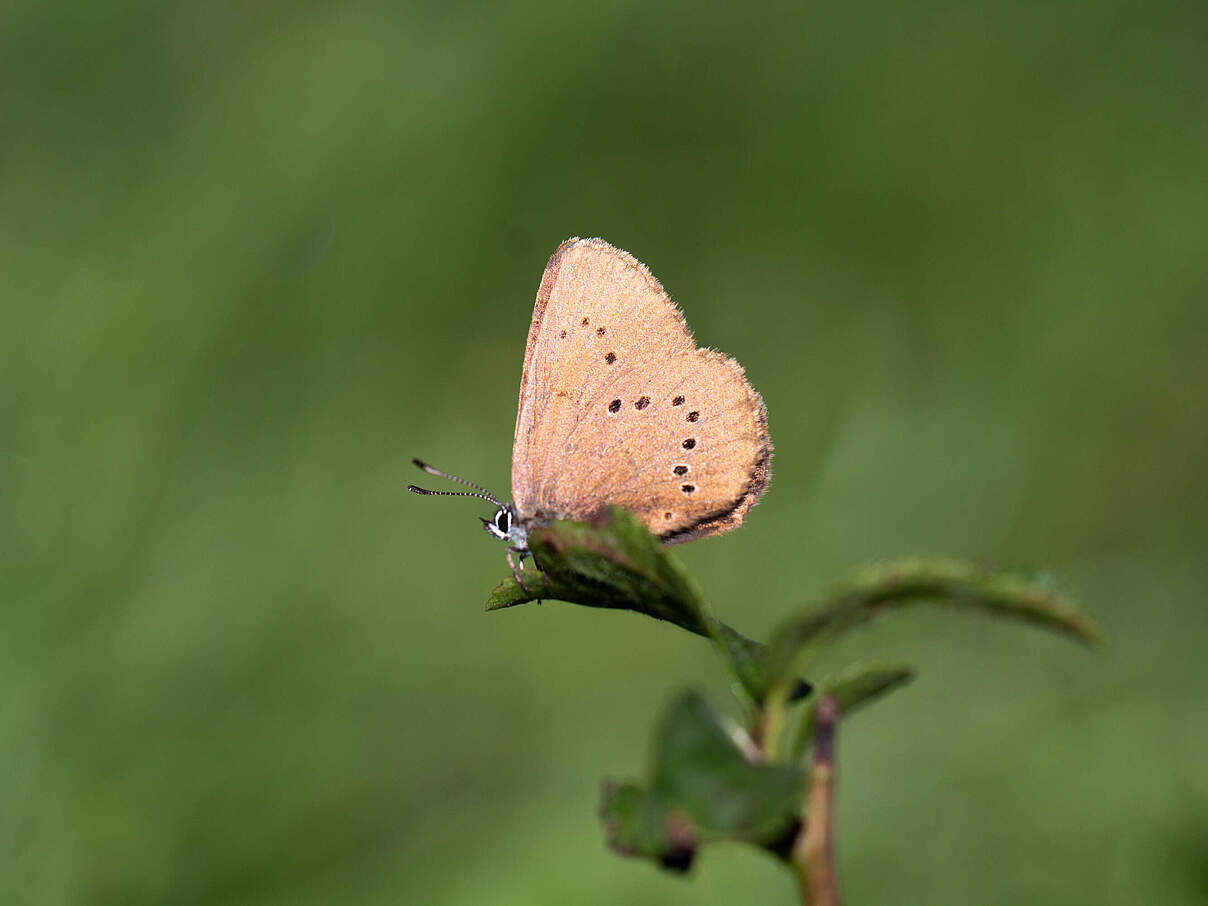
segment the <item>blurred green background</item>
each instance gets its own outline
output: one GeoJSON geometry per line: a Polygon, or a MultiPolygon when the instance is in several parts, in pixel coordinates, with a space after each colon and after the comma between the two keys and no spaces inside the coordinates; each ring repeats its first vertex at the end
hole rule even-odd
{"type": "Polygon", "coordinates": [[[732,846],[706,851],[687,881],[606,852],[594,813],[601,779],[639,777],[657,713],[684,686],[732,705],[719,665],[703,641],[635,615],[549,604],[484,615],[482,603],[507,566],[476,520],[490,506],[409,496],[413,455],[506,492],[516,391],[533,298],[545,259],[567,235],[602,236],[646,261],[684,308],[700,342],[736,355],[767,402],[777,452],[771,489],[740,532],[677,549],[721,617],[756,637],[841,572],[867,559],[921,552],[1043,566],[1102,623],[1111,645],[1095,654],[1030,629],[934,612],[915,613],[852,637],[828,665],[860,656],[908,659],[922,671],[916,683],[842,729],[838,859],[849,903],[1202,903],[1208,900],[1208,510],[1208,266],[1208,7],[1180,2],[839,4],[231,2],[0,3],[0,902],[44,904],[713,904],[794,902],[790,877],[764,856],[732,846]]]}

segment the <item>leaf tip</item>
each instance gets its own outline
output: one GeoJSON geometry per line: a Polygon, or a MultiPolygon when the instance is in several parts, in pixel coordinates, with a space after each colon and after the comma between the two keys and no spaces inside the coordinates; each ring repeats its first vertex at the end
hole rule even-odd
{"type": "Polygon", "coordinates": [[[668,848],[658,857],[662,867],[673,872],[684,873],[690,869],[695,858],[697,849],[697,834],[690,815],[680,810],[674,810],[667,815],[664,821],[664,830],[668,848]]]}

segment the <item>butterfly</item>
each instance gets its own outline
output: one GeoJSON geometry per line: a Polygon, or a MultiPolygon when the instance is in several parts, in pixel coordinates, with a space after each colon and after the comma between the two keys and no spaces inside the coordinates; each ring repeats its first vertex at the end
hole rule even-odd
{"type": "Polygon", "coordinates": [[[491,519],[481,519],[487,532],[508,544],[508,564],[519,583],[532,529],[557,519],[586,520],[612,504],[631,511],[667,545],[728,531],[740,525],[768,486],[772,451],[765,406],[736,361],[714,350],[697,347],[682,313],[650,271],[630,254],[599,239],[575,238],[563,242],[547,263],[537,295],[524,356],[512,458],[512,501],[507,504],[483,487],[414,460],[425,472],[472,487],[475,491],[436,491],[410,486],[416,494],[479,497],[499,507],[491,519]]]}

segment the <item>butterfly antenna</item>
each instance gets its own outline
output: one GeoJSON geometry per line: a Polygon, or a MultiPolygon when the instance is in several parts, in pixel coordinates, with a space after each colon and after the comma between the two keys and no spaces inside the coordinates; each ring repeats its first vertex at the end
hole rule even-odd
{"type": "Polygon", "coordinates": [[[423,489],[413,485],[409,486],[409,490],[417,494],[443,496],[472,496],[487,500],[499,506],[504,504],[487,489],[477,484],[467,480],[450,474],[436,468],[418,459],[413,459],[414,464],[427,473],[469,486],[481,493],[461,492],[435,491],[423,489]]]}
{"type": "Polygon", "coordinates": [[[419,495],[436,496],[468,496],[486,500],[498,506],[504,505],[493,496],[471,492],[462,492],[442,491],[426,489],[413,485],[409,485],[408,490],[419,495]]]}

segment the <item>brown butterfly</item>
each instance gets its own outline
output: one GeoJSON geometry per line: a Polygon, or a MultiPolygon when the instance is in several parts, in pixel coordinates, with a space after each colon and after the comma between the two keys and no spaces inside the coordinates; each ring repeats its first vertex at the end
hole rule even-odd
{"type": "Polygon", "coordinates": [[[681,312],[647,268],[629,254],[600,239],[571,239],[561,244],[547,264],[539,288],[525,352],[512,457],[512,503],[504,503],[486,489],[415,460],[428,473],[468,485],[479,493],[435,491],[409,486],[417,494],[481,497],[499,507],[484,529],[508,543],[508,561],[518,581],[517,565],[529,554],[528,531],[555,519],[585,520],[612,504],[634,512],[666,545],[727,531],[740,525],[768,485],[772,452],[763,400],[745,379],[741,365],[715,350],[697,348],[681,312]]]}

